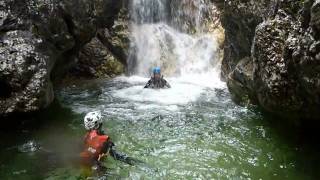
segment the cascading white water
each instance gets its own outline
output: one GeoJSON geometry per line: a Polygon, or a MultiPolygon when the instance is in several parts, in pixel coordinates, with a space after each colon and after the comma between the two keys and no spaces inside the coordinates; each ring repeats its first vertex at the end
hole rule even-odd
{"type": "Polygon", "coordinates": [[[204,4],[203,0],[182,0],[178,1],[156,0],[133,0],[131,6],[131,12],[133,19],[132,29],[133,35],[133,46],[136,50],[131,52],[133,52],[137,61],[136,66],[132,70],[135,74],[149,77],[150,73],[150,69],[155,66],[162,67],[164,74],[168,76],[182,76],[186,74],[194,74],[204,73],[212,71],[216,71],[215,67],[220,63],[217,55],[218,45],[216,38],[211,34],[203,34],[201,30],[201,21],[203,14],[204,4]],[[193,23],[197,33],[193,35],[188,34],[179,30],[186,28],[182,27],[189,23],[193,23]]]}
{"type": "Polygon", "coordinates": [[[138,83],[146,83],[153,67],[158,66],[162,68],[162,73],[172,86],[172,88],[168,90],[157,91],[143,90],[141,86],[135,86],[115,92],[116,97],[128,98],[134,101],[144,102],[147,101],[159,102],[163,104],[184,104],[197,99],[206,88],[220,88],[226,86],[220,79],[220,60],[218,51],[219,47],[216,36],[211,33],[203,33],[202,28],[205,10],[205,0],[132,0],[130,5],[132,21],[131,28],[133,40],[132,43],[131,55],[136,61],[132,67],[129,67],[129,71],[136,76],[129,78],[125,78],[127,82],[138,83]],[[191,34],[189,28],[193,29],[191,34]]]}
{"type": "Polygon", "coordinates": [[[138,24],[153,23],[157,21],[162,21],[166,20],[168,15],[166,10],[168,1],[166,0],[132,0],[130,5],[131,10],[132,18],[133,21],[138,24]]]}
{"type": "Polygon", "coordinates": [[[133,27],[135,40],[136,54],[137,64],[134,70],[138,75],[149,76],[151,67],[158,66],[162,67],[164,74],[168,76],[182,76],[188,74],[198,74],[216,70],[215,67],[220,64],[218,57],[218,44],[213,35],[202,35],[202,34],[194,36],[194,37],[184,33],[182,33],[163,23],[159,23],[155,24],[145,24],[133,27]]]}

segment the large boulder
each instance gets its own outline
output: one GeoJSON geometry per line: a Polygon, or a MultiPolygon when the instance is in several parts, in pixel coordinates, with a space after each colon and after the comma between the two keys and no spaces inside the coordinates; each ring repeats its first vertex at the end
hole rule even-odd
{"type": "Polygon", "coordinates": [[[285,112],[294,112],[300,109],[303,105],[301,97],[297,94],[296,69],[289,66],[292,60],[289,54],[287,47],[292,39],[288,37],[294,38],[296,32],[294,28],[295,20],[285,12],[281,10],[276,16],[275,18],[266,20],[257,27],[253,44],[253,49],[252,53],[254,67],[253,71],[254,89],[260,104],[269,111],[279,113],[285,114],[285,112]]]}
{"type": "Polygon", "coordinates": [[[90,42],[83,47],[79,53],[78,57],[78,61],[76,65],[70,71],[69,77],[75,77],[80,78],[78,77],[89,78],[106,78],[113,77],[120,74],[124,73],[124,65],[112,54],[108,48],[101,43],[99,39],[93,38],[90,42]]]}
{"type": "Polygon", "coordinates": [[[68,65],[72,64],[75,56],[81,48],[94,37],[98,29],[103,28],[108,28],[112,26],[114,17],[121,8],[121,1],[115,0],[53,0],[49,1],[45,0],[1,0],[0,3],[0,101],[0,116],[10,114],[16,112],[29,112],[38,110],[47,107],[52,101],[54,97],[51,79],[59,75],[64,68],[68,69],[68,65]]]}
{"type": "MultiPolygon", "coordinates": [[[[50,54],[42,53],[36,50],[41,43],[43,43],[41,38],[38,38],[28,31],[18,30],[13,31],[9,31],[2,35],[0,51],[0,112],[5,114],[17,111],[33,111],[40,107],[46,107],[53,99],[53,91],[50,79],[50,61],[54,60],[50,58],[50,54]]],[[[49,46],[44,49],[50,52],[50,51],[49,46]]]]}
{"type": "Polygon", "coordinates": [[[129,17],[128,11],[126,6],[123,6],[117,15],[112,26],[107,28],[100,29],[97,33],[95,38],[94,38],[81,49],[77,57],[78,61],[74,67],[70,69],[69,77],[99,78],[102,77],[113,77],[120,74],[124,73],[127,66],[127,60],[129,52],[130,42],[129,17]]]}
{"type": "Polygon", "coordinates": [[[320,44],[319,40],[320,36],[320,2],[317,0],[309,0],[303,1],[297,0],[275,1],[259,0],[255,1],[239,0],[212,0],[220,10],[222,14],[221,20],[225,31],[226,38],[224,50],[224,57],[222,65],[222,73],[227,81],[229,89],[234,100],[241,104],[246,104],[250,102],[261,105],[266,110],[281,116],[312,119],[320,119],[320,115],[316,112],[320,109],[320,59],[320,44]]]}
{"type": "Polygon", "coordinates": [[[251,57],[251,50],[252,44],[255,34],[255,29],[258,24],[262,22],[264,14],[271,14],[270,10],[273,5],[274,4],[270,3],[274,1],[260,0],[255,1],[237,0],[211,0],[221,12],[220,20],[225,30],[224,56],[222,63],[222,77],[227,78],[228,76],[234,69],[241,60],[247,57],[251,57]]]}

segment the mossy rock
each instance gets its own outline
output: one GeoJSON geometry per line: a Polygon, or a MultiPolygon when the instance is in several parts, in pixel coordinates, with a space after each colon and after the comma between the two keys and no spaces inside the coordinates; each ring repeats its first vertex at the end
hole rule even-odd
{"type": "Polygon", "coordinates": [[[110,55],[106,61],[98,67],[95,75],[100,78],[103,77],[112,77],[123,74],[125,70],[125,69],[124,65],[117,60],[112,56],[110,55]]]}

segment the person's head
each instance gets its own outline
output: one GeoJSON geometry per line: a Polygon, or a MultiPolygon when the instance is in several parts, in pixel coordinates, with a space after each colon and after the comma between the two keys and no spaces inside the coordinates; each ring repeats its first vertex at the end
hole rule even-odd
{"type": "Polygon", "coordinates": [[[160,78],[161,78],[161,71],[160,67],[155,67],[153,70],[153,74],[154,78],[157,78],[155,79],[160,78]]]}
{"type": "Polygon", "coordinates": [[[100,128],[102,124],[102,116],[100,111],[93,111],[95,112],[91,112],[87,113],[85,117],[84,118],[84,123],[85,129],[89,131],[92,130],[96,130],[100,128]]]}

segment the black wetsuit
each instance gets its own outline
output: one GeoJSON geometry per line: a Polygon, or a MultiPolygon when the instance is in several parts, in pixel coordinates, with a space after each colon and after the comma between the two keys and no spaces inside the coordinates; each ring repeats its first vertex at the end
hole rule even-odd
{"type": "Polygon", "coordinates": [[[170,84],[163,78],[163,75],[161,78],[157,79],[153,77],[148,81],[144,88],[160,89],[161,88],[171,88],[170,84]]]}

